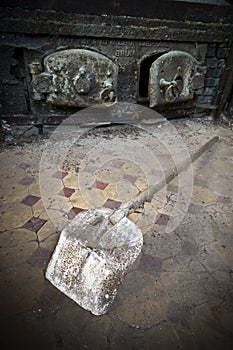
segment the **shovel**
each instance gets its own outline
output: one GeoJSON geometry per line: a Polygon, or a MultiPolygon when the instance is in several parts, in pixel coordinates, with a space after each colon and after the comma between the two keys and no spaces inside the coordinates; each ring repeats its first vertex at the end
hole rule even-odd
{"type": "Polygon", "coordinates": [[[62,231],[57,245],[48,266],[46,273],[46,278],[57,288],[85,309],[90,311],[95,315],[102,315],[106,313],[109,306],[113,301],[117,293],[118,287],[129,268],[135,261],[141,251],[143,243],[143,238],[141,230],[132,222],[126,217],[145,203],[151,201],[154,194],[160,190],[199,157],[219,139],[216,135],[206,143],[188,159],[185,160],[175,167],[165,172],[165,175],[163,179],[140,194],[135,201],[130,201],[121,206],[118,210],[114,211],[107,209],[91,209],[81,213],[73,219],[71,223],[62,231]]]}

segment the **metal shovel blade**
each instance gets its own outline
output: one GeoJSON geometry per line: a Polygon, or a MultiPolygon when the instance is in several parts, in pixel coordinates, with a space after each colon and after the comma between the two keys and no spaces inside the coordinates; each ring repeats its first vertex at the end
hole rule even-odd
{"type": "Polygon", "coordinates": [[[117,292],[117,288],[128,269],[134,262],[140,253],[143,243],[143,238],[141,230],[127,218],[128,214],[147,201],[151,201],[153,195],[161,189],[164,185],[168,183],[201,155],[218,140],[218,137],[213,137],[198,150],[187,159],[177,166],[165,172],[165,177],[147,190],[141,193],[135,201],[126,203],[119,209],[113,213],[102,209],[91,209],[78,215],[61,233],[59,241],[48,266],[46,273],[46,278],[61,291],[76,302],[85,309],[90,311],[96,315],[101,315],[107,312],[107,308],[114,299],[117,292]]]}
{"type": "Polygon", "coordinates": [[[140,229],[126,217],[123,217],[117,224],[113,225],[110,222],[110,217],[113,213],[98,209],[91,209],[87,211],[80,213],[62,232],[58,243],[48,266],[46,273],[46,278],[57,288],[85,309],[90,311],[95,315],[101,315],[107,312],[108,307],[114,299],[117,293],[117,289],[128,269],[135,261],[141,251],[143,243],[143,237],[140,229]]]}

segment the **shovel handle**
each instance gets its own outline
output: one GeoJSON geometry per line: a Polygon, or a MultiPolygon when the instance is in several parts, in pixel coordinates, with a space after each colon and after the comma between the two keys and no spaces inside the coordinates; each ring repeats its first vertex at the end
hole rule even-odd
{"type": "Polygon", "coordinates": [[[126,209],[128,209],[128,214],[132,213],[134,211],[146,202],[151,202],[153,195],[163,188],[163,187],[171,181],[179,174],[198,158],[220,138],[218,136],[214,136],[199,149],[194,153],[187,159],[186,159],[176,166],[166,171],[165,174],[164,178],[159,182],[152,186],[151,186],[146,190],[140,193],[135,201],[131,202],[129,202],[126,209]]]}

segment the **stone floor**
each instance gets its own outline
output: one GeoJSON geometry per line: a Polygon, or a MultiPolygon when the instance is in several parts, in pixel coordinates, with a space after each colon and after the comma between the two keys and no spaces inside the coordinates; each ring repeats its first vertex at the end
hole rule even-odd
{"type": "Polygon", "coordinates": [[[233,196],[233,136],[231,128],[215,125],[208,119],[187,119],[151,126],[144,131],[134,127],[122,127],[95,129],[82,137],[70,147],[63,143],[63,150],[67,147],[60,167],[56,167],[46,153],[57,155],[61,151],[48,144],[48,139],[42,137],[33,142],[2,147],[0,155],[1,188],[0,207],[1,213],[0,254],[1,268],[0,272],[1,284],[1,349],[10,349],[138,349],[233,349],[233,343],[233,196]],[[188,151],[192,153],[209,138],[216,134],[220,137],[219,141],[194,163],[193,167],[174,180],[154,196],[151,203],[147,203],[128,217],[142,229],[144,244],[141,254],[119,288],[117,296],[106,315],[96,317],[81,308],[49,283],[44,276],[46,268],[63,227],[82,211],[92,207],[118,208],[124,202],[134,198],[163,175],[163,171],[183,159],[183,143],[170,138],[171,129],[175,129],[185,143],[188,151]]]}

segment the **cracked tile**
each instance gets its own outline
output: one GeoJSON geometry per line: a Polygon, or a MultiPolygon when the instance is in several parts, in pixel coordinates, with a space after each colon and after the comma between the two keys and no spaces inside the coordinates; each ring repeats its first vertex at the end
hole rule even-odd
{"type": "Polygon", "coordinates": [[[26,206],[20,203],[16,203],[18,204],[9,204],[5,205],[0,208],[0,213],[1,217],[0,228],[2,231],[6,230],[10,230],[10,229],[22,227],[27,220],[29,220],[32,215],[31,207],[26,206]]]}
{"type": "Polygon", "coordinates": [[[55,232],[56,234],[56,229],[54,225],[51,221],[47,221],[40,229],[37,233],[38,239],[40,242],[42,241],[49,236],[54,234],[55,232]]]}
{"type": "Polygon", "coordinates": [[[42,226],[46,223],[47,220],[42,219],[37,217],[32,217],[30,220],[23,225],[23,228],[27,229],[34,232],[38,232],[42,226]]]}
{"type": "Polygon", "coordinates": [[[36,233],[29,231],[25,229],[19,228],[20,229],[15,229],[1,233],[0,236],[0,247],[4,248],[17,246],[17,245],[28,242],[32,241],[36,241],[37,238],[36,233]]]}

